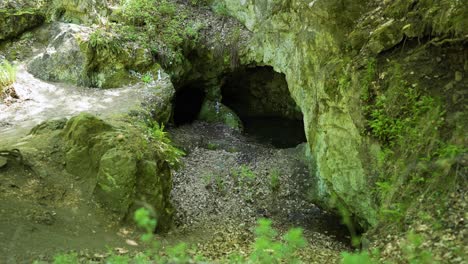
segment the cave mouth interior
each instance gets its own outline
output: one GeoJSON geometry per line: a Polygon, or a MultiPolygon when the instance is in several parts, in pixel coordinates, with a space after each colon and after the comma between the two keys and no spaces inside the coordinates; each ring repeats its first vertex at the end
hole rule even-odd
{"type": "Polygon", "coordinates": [[[229,74],[225,77],[221,91],[222,93],[222,103],[232,109],[240,118],[244,126],[244,133],[251,136],[260,142],[270,144],[278,148],[288,148],[296,146],[307,141],[304,130],[303,116],[290,94],[286,80],[285,75],[280,73],[275,72],[273,68],[269,66],[259,66],[255,67],[244,68],[229,74]]]}
{"type": "MultiPolygon", "coordinates": [[[[259,66],[239,69],[224,76],[221,87],[222,103],[234,111],[242,121],[245,134],[253,138],[260,143],[269,144],[279,148],[287,148],[294,147],[306,141],[302,114],[290,94],[284,74],[277,73],[270,66],[259,66]]],[[[178,88],[175,96],[173,121],[176,126],[190,124],[197,119],[206,95],[206,84],[202,81],[193,81],[178,88]]]]}
{"type": "Polygon", "coordinates": [[[196,120],[201,109],[204,100],[206,96],[203,83],[199,82],[193,82],[179,88],[175,95],[174,106],[173,121],[176,126],[180,126],[182,125],[189,124],[196,120]]]}

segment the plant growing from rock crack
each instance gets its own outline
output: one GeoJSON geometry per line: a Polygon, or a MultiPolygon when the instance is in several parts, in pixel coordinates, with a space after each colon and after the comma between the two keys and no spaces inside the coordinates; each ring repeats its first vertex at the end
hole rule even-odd
{"type": "Polygon", "coordinates": [[[160,158],[164,159],[170,166],[176,169],[182,164],[180,159],[185,153],[181,150],[174,146],[173,145],[171,139],[168,137],[167,132],[164,131],[164,124],[160,125],[155,122],[150,127],[148,131],[151,139],[155,142],[155,148],[159,154],[160,158]]]}
{"type": "Polygon", "coordinates": [[[152,74],[151,73],[148,73],[144,74],[141,78],[141,79],[144,83],[148,84],[152,83],[154,79],[153,78],[152,74]]]}
{"type": "Polygon", "coordinates": [[[102,29],[98,29],[92,33],[89,38],[88,45],[88,47],[92,49],[98,54],[102,53],[107,50],[108,51],[115,53],[120,53],[121,51],[121,44],[119,39],[117,39],[115,35],[102,29]]]}

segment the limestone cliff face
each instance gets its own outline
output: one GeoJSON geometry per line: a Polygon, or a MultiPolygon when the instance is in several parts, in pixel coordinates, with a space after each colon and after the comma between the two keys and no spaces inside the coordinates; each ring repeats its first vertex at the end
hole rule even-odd
{"type": "MultiPolygon", "coordinates": [[[[382,144],[366,133],[365,101],[363,97],[370,81],[392,82],[384,76],[365,76],[366,65],[374,59],[380,62],[380,72],[386,72],[391,66],[387,56],[395,46],[408,44],[407,50],[423,50],[427,55],[448,53],[443,51],[434,51],[431,45],[411,44],[413,39],[438,38],[440,42],[452,35],[451,41],[457,42],[466,37],[466,9],[460,1],[445,1],[435,4],[430,1],[386,1],[320,0],[302,1],[296,0],[278,1],[260,0],[222,0],[230,14],[245,24],[248,29],[253,31],[254,37],[245,54],[243,63],[255,63],[273,66],[276,71],[284,73],[292,96],[302,110],[311,160],[316,166],[317,189],[312,191],[313,195],[329,204],[335,202],[357,218],[363,226],[376,224],[378,207],[371,193],[374,187],[379,166],[377,159],[382,144]]],[[[422,74],[413,80],[413,85],[425,85],[419,82],[425,74],[434,74],[431,69],[439,68],[436,61],[423,62],[420,55],[409,54],[393,55],[394,61],[402,64],[403,72],[422,74]],[[424,70],[407,60],[409,56],[425,65],[424,70]]],[[[456,91],[461,92],[467,80],[460,77],[466,69],[466,52],[457,49],[462,58],[456,61],[442,61],[453,68],[444,74],[451,75],[458,71],[459,76],[456,91]]],[[[439,85],[444,85],[453,80],[448,78],[439,85]]]]}

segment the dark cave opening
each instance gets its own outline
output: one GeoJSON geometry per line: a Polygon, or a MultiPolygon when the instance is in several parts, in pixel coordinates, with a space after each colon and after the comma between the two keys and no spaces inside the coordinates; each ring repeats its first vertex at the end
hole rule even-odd
{"type": "Polygon", "coordinates": [[[270,144],[278,148],[287,148],[294,147],[306,141],[302,114],[290,94],[286,80],[285,75],[280,73],[275,72],[273,68],[268,66],[242,69],[227,75],[224,80],[222,88],[222,103],[235,111],[243,123],[244,127],[244,132],[248,135],[253,137],[260,142],[270,144]]]}
{"type": "Polygon", "coordinates": [[[184,86],[180,87],[176,93],[175,97],[173,119],[175,125],[178,126],[191,123],[196,120],[200,111],[206,94],[205,93],[203,84],[199,82],[194,82],[184,86]]]}

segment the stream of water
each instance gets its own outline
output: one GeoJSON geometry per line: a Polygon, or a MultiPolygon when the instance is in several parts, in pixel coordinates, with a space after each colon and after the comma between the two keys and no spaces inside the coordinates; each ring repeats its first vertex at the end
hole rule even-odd
{"type": "Polygon", "coordinates": [[[130,86],[116,89],[98,89],[81,87],[60,83],[56,83],[46,82],[36,78],[27,72],[25,64],[18,65],[17,80],[14,87],[20,99],[9,106],[0,102],[0,145],[13,143],[19,138],[26,135],[32,127],[48,119],[68,118],[81,112],[87,112],[104,117],[124,113],[138,106],[143,99],[144,93],[141,85],[130,86]]]}

